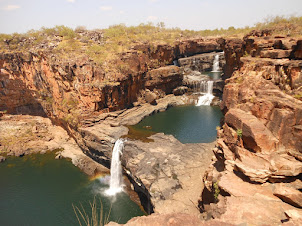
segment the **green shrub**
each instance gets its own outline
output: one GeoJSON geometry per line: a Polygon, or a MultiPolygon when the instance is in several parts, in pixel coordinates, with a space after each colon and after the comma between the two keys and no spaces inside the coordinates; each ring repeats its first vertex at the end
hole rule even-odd
{"type": "Polygon", "coordinates": [[[242,130],[241,129],[237,129],[236,132],[239,138],[242,138],[242,130]]]}
{"type": "Polygon", "coordinates": [[[220,193],[220,188],[219,190],[218,182],[214,182],[213,185],[214,193],[214,197],[215,201],[218,201],[218,197],[220,193]]]}

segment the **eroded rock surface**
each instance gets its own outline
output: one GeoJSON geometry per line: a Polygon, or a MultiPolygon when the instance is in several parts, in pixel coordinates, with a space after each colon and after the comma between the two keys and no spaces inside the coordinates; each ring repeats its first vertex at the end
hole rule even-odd
{"type": "Polygon", "coordinates": [[[36,153],[44,153],[47,151],[57,151],[57,158],[65,157],[71,159],[72,163],[87,174],[92,176],[98,173],[109,172],[105,167],[94,161],[83,153],[73,138],[72,139],[62,127],[53,125],[50,119],[37,116],[20,115],[16,116],[10,115],[6,115],[0,118],[0,153],[8,156],[21,156],[36,153]]]}
{"type": "MultiPolygon", "coordinates": [[[[230,224],[215,220],[205,221],[200,220],[199,218],[193,215],[181,213],[176,213],[178,214],[153,214],[149,216],[137,217],[134,218],[130,220],[125,224],[123,225],[128,226],[139,226],[143,225],[148,226],[161,226],[165,225],[182,226],[230,226],[233,224],[230,224]]],[[[114,222],[110,222],[107,226],[114,226],[121,225],[114,222]]]]}
{"type": "Polygon", "coordinates": [[[123,155],[123,164],[128,171],[135,177],[139,179],[150,193],[152,202],[154,206],[154,211],[158,213],[171,213],[176,212],[187,213],[199,215],[198,204],[198,199],[202,186],[202,182],[201,178],[212,157],[212,152],[210,151],[213,147],[215,143],[203,144],[183,144],[170,135],[156,134],[149,137],[152,141],[147,143],[136,140],[128,140],[125,144],[125,149],[123,155]]]}
{"type": "Polygon", "coordinates": [[[243,40],[226,40],[222,43],[226,52],[227,72],[232,77],[226,80],[221,108],[225,114],[224,124],[218,132],[217,146],[214,150],[215,158],[204,177],[205,188],[202,195],[201,209],[205,212],[204,218],[218,218],[223,221],[236,224],[277,225],[284,223],[290,225],[301,225],[301,182],[302,164],[301,160],[302,144],[302,134],[300,130],[302,123],[302,102],[293,95],[301,90],[300,78],[302,65],[300,60],[296,57],[295,52],[299,41],[292,39],[278,39],[258,37],[250,37],[243,40]],[[252,55],[243,57],[241,56],[250,54],[252,55]]]}

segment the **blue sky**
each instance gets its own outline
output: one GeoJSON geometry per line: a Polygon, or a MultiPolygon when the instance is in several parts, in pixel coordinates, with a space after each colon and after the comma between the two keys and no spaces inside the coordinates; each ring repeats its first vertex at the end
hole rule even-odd
{"type": "Polygon", "coordinates": [[[183,29],[190,29],[199,30],[204,29],[227,28],[230,26],[238,27],[251,26],[269,16],[280,15],[291,15],[302,16],[302,0],[255,0],[251,1],[243,0],[145,0],[0,0],[0,33],[26,32],[31,29],[38,29],[42,27],[52,27],[56,25],[64,25],[74,28],[78,26],[85,26],[90,29],[97,28],[105,28],[110,25],[123,23],[127,25],[136,25],[150,21],[156,23],[161,21],[165,22],[167,27],[179,27],[183,29]]]}

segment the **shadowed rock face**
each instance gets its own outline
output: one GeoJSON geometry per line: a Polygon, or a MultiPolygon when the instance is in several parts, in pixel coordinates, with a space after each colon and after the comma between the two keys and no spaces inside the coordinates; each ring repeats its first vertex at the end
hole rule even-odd
{"type": "Polygon", "coordinates": [[[185,68],[186,69],[188,68],[194,71],[200,71],[198,72],[208,71],[212,71],[213,63],[214,59],[216,55],[219,55],[219,66],[221,69],[222,70],[223,69],[225,64],[224,55],[222,52],[211,52],[213,53],[208,53],[200,54],[185,58],[182,58],[178,59],[178,62],[180,66],[185,68]]]}
{"type": "Polygon", "coordinates": [[[300,128],[302,124],[302,101],[295,97],[295,93],[302,91],[300,82],[302,63],[298,56],[299,41],[285,38],[281,40],[267,37],[246,37],[243,42],[239,40],[225,40],[223,44],[226,52],[226,62],[232,64],[227,66],[227,72],[232,73],[230,78],[226,80],[221,107],[225,114],[223,125],[218,134],[217,146],[214,150],[215,158],[204,176],[205,188],[202,195],[201,209],[205,212],[208,217],[218,218],[223,221],[238,224],[251,224],[260,225],[264,224],[277,225],[286,222],[290,225],[301,224],[301,199],[302,195],[301,191],[302,183],[301,179],[302,167],[302,134],[300,128]],[[251,55],[243,57],[239,55],[245,53],[251,55]]]}
{"type": "Polygon", "coordinates": [[[156,69],[147,72],[146,77],[145,87],[151,90],[155,89],[155,88],[159,89],[163,91],[167,94],[172,93],[173,89],[176,87],[180,86],[182,83],[183,78],[182,71],[179,67],[175,66],[165,66],[167,67],[163,67],[156,69]]]}
{"type": "Polygon", "coordinates": [[[219,44],[214,40],[195,39],[177,42],[173,47],[168,45],[159,45],[152,48],[146,44],[137,45],[128,52],[120,54],[119,58],[110,63],[114,65],[111,70],[104,68],[106,66],[97,65],[89,60],[87,56],[79,56],[72,59],[59,59],[55,54],[50,51],[35,53],[12,53],[0,55],[0,98],[1,102],[0,106],[0,110],[6,110],[10,113],[31,113],[37,115],[47,114],[49,116],[62,119],[68,114],[73,118],[78,117],[84,114],[90,114],[96,111],[108,112],[122,109],[132,107],[140,91],[146,87],[160,89],[165,93],[171,93],[177,86],[181,85],[182,77],[182,73],[178,67],[165,67],[179,57],[220,50],[219,44]],[[145,76],[148,71],[150,71],[147,76],[145,76]]]}

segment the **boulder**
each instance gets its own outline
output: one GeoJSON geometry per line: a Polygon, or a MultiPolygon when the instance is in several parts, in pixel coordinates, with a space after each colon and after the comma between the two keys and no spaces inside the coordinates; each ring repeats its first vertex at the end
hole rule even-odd
{"type": "Polygon", "coordinates": [[[285,153],[272,153],[269,160],[271,165],[270,169],[272,172],[272,178],[280,178],[293,177],[299,175],[302,171],[302,162],[297,160],[297,159],[285,153]]]}
{"type": "Polygon", "coordinates": [[[156,99],[158,98],[156,94],[155,93],[148,90],[145,92],[145,100],[148,104],[149,103],[153,105],[154,105],[158,104],[156,103],[156,99]]]}
{"type": "Polygon", "coordinates": [[[179,86],[181,87],[178,87],[173,90],[173,94],[176,96],[179,96],[184,94],[188,92],[188,87],[184,86],[179,86]]]}
{"type": "Polygon", "coordinates": [[[293,58],[298,60],[299,58],[301,61],[302,57],[302,40],[298,40],[296,46],[294,46],[293,53],[293,58]]]}
{"type": "Polygon", "coordinates": [[[298,190],[288,187],[284,184],[276,184],[275,187],[274,191],[274,195],[278,197],[284,201],[296,207],[301,208],[302,206],[302,192],[298,190]]]}
{"type": "Polygon", "coordinates": [[[242,137],[245,147],[250,150],[257,152],[271,152],[276,150],[277,140],[273,135],[264,125],[261,121],[254,116],[246,112],[239,109],[230,109],[225,117],[225,122],[230,126],[236,130],[242,130],[242,137]]]}

